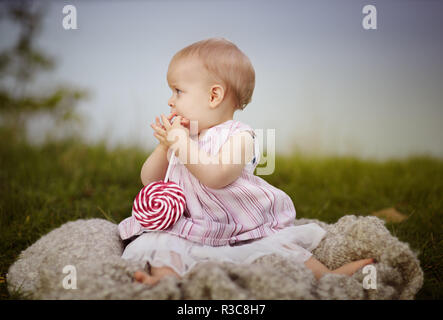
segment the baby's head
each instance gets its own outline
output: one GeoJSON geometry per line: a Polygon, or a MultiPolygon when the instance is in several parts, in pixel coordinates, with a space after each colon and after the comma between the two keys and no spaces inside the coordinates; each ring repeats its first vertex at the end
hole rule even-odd
{"type": "Polygon", "coordinates": [[[235,111],[244,109],[251,100],[255,84],[255,71],[248,57],[234,44],[223,38],[211,38],[197,42],[186,47],[175,54],[169,65],[167,76],[168,83],[173,92],[171,97],[168,101],[171,111],[191,121],[198,121],[198,132],[231,119],[235,111]]]}

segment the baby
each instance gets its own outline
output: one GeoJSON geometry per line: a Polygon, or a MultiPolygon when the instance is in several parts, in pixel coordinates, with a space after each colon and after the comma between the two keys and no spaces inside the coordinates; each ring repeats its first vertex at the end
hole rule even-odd
{"type": "Polygon", "coordinates": [[[174,225],[163,231],[144,230],[132,216],[119,224],[121,239],[135,239],[124,249],[123,258],[147,262],[148,270],[135,271],[134,280],[153,286],[165,276],[181,277],[197,263],[205,261],[226,261],[240,264],[249,264],[263,255],[278,254],[304,264],[311,270],[317,279],[328,273],[351,275],[366,264],[374,263],[374,259],[364,259],[352,262],[332,271],[314,258],[311,252],[319,243],[327,232],[315,223],[295,226],[295,209],[289,196],[252,173],[259,162],[258,144],[253,128],[233,119],[235,110],[243,110],[251,100],[255,84],[255,71],[248,57],[234,44],[222,38],[212,38],[197,42],[181,50],[171,60],[167,74],[167,81],[173,93],[167,104],[172,108],[169,116],[162,115],[151,125],[159,144],[143,165],[141,175],[143,185],[164,179],[169,161],[172,161],[169,179],[179,184],[185,193],[187,207],[184,214],[174,225]]]}

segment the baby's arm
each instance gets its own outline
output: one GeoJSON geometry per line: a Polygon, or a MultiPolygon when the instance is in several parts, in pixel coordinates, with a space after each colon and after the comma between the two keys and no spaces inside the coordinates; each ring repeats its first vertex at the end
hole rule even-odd
{"type": "Polygon", "coordinates": [[[213,156],[208,155],[205,151],[199,148],[197,142],[189,138],[178,141],[177,145],[179,152],[178,156],[182,163],[184,163],[190,172],[202,183],[210,188],[219,189],[235,181],[240,175],[245,165],[251,161],[253,157],[254,140],[249,132],[241,132],[231,137],[221,148],[218,154],[213,156]],[[196,155],[198,153],[198,163],[194,164],[191,163],[192,155],[196,155]],[[188,153],[183,151],[188,145],[188,153]]]}
{"type": "Polygon", "coordinates": [[[167,154],[168,147],[167,147],[160,143],[147,159],[142,167],[141,174],[141,180],[144,186],[145,186],[152,182],[164,179],[168,165],[167,154]]]}
{"type": "MultiPolygon", "coordinates": [[[[145,186],[152,182],[156,181],[163,180],[165,176],[169,162],[168,162],[167,158],[168,144],[160,143],[156,148],[146,160],[142,167],[141,174],[141,180],[143,185],[145,186]]],[[[165,121],[170,121],[175,114],[171,114],[167,117],[165,117],[165,121]]],[[[156,126],[162,126],[160,122],[158,117],[156,117],[156,126]]],[[[155,131],[155,124],[151,124],[151,126],[155,131]]]]}

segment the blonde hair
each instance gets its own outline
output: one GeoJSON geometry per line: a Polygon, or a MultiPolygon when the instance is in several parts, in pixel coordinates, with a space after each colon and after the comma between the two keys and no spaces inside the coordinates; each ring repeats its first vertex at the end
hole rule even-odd
{"type": "Polygon", "coordinates": [[[214,77],[216,81],[220,81],[225,86],[225,97],[231,96],[234,100],[237,109],[244,109],[251,101],[255,85],[255,71],[248,57],[233,43],[223,38],[210,38],[208,39],[199,41],[184,48],[175,54],[171,61],[170,66],[184,58],[195,57],[199,59],[210,74],[214,77]]]}

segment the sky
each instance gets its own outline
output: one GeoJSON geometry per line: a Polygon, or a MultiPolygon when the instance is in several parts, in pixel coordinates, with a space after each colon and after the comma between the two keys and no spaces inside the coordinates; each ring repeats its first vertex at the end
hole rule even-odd
{"type": "MultiPolygon", "coordinates": [[[[255,129],[275,129],[275,148],[278,153],[301,152],[319,154],[350,155],[375,159],[399,158],[420,154],[443,157],[443,1],[400,0],[368,1],[352,0],[261,1],[251,0],[227,1],[63,1],[51,2],[44,18],[43,28],[35,44],[57,60],[57,68],[49,74],[42,75],[31,87],[37,91],[60,82],[89,90],[91,97],[79,104],[77,110],[87,120],[83,135],[91,142],[106,138],[110,147],[121,145],[136,145],[149,151],[158,144],[149,125],[157,115],[169,113],[168,99],[171,93],[166,80],[166,73],[170,59],[177,51],[194,42],[211,37],[223,37],[233,42],[250,58],[256,73],[256,84],[252,100],[245,110],[236,112],[234,118],[250,125],[255,129]],[[65,30],[62,25],[64,5],[76,6],[78,30],[65,30]],[[374,5],[377,11],[377,29],[367,30],[363,28],[363,6],[374,5]]],[[[2,20],[0,24],[0,50],[12,44],[18,32],[10,22],[2,20]]],[[[51,126],[47,119],[39,118],[29,125],[29,135],[37,144],[51,126]]]]}

